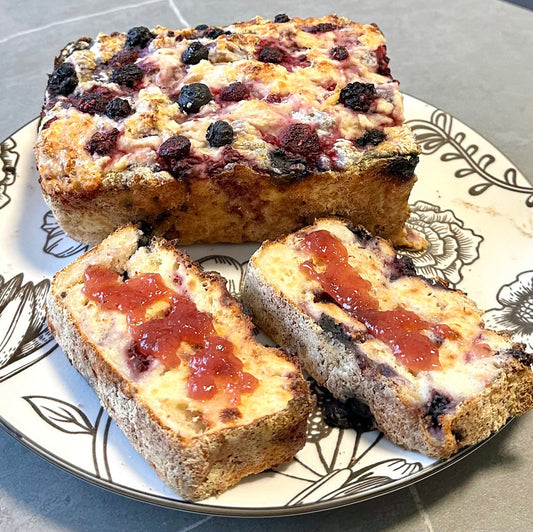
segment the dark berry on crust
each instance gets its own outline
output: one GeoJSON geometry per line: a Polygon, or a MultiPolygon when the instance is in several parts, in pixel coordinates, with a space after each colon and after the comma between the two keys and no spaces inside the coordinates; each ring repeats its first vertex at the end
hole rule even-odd
{"type": "Polygon", "coordinates": [[[58,117],[56,115],[48,120],[43,124],[41,129],[44,130],[49,128],[51,124],[57,120],[58,120],[58,117]]]}
{"type": "Polygon", "coordinates": [[[119,133],[118,129],[114,128],[107,132],[98,132],[92,135],[91,139],[89,141],[87,148],[90,154],[106,155],[110,154],[115,148],[117,140],[119,133]]]}
{"type": "Polygon", "coordinates": [[[110,118],[117,120],[125,117],[131,114],[133,111],[128,101],[124,99],[120,98],[116,98],[107,104],[105,110],[105,114],[110,118]]]}
{"type": "Polygon", "coordinates": [[[284,13],[280,13],[282,14],[277,14],[274,19],[274,22],[277,23],[285,23],[290,21],[290,18],[284,13]]]}
{"type": "Polygon", "coordinates": [[[524,349],[524,345],[517,343],[512,345],[514,346],[504,354],[510,355],[521,363],[526,366],[533,365],[533,353],[527,353],[524,349]]]}
{"type": "Polygon", "coordinates": [[[139,350],[136,342],[133,342],[129,347],[127,351],[127,359],[128,363],[131,367],[135,374],[143,373],[149,369],[153,358],[144,354],[139,350]]]}
{"type": "Polygon", "coordinates": [[[426,409],[426,417],[430,418],[428,419],[430,426],[434,428],[438,428],[441,426],[440,417],[443,414],[448,410],[451,401],[446,397],[440,394],[436,393],[426,409]]]}
{"type": "Polygon", "coordinates": [[[360,148],[363,148],[367,146],[377,146],[386,139],[386,134],[381,130],[375,129],[371,129],[366,131],[363,135],[354,141],[355,145],[360,148]]]}
{"type": "Polygon", "coordinates": [[[47,85],[47,89],[51,97],[59,95],[66,96],[72,93],[78,84],[78,78],[75,69],[73,65],[65,62],[57,66],[49,77],[47,85]]]}
{"type": "Polygon", "coordinates": [[[393,281],[403,277],[412,277],[417,276],[416,268],[415,268],[413,260],[407,256],[401,256],[396,258],[396,259],[391,266],[392,270],[390,276],[390,280],[393,281]]]}
{"type": "Polygon", "coordinates": [[[182,59],[185,64],[193,65],[198,64],[201,60],[205,60],[208,58],[209,52],[208,48],[200,43],[199,41],[193,41],[183,53],[182,55],[182,59]]]}
{"type": "Polygon", "coordinates": [[[230,33],[231,32],[227,32],[222,29],[218,27],[212,27],[205,31],[205,32],[203,36],[210,39],[215,39],[219,37],[221,35],[230,33]]]}
{"type": "Polygon", "coordinates": [[[398,178],[402,181],[406,181],[410,179],[414,176],[415,169],[419,161],[418,155],[399,155],[393,157],[387,165],[387,169],[388,173],[391,177],[398,178]]]}
{"type": "Polygon", "coordinates": [[[117,52],[110,60],[108,64],[112,67],[118,67],[123,66],[134,63],[138,59],[139,55],[139,51],[134,49],[124,49],[117,52]]]}
{"type": "Polygon", "coordinates": [[[143,48],[156,36],[148,28],[143,26],[131,28],[127,33],[126,44],[125,43],[126,48],[131,48],[136,47],[143,48]]]}
{"type": "Polygon", "coordinates": [[[376,94],[375,88],[373,84],[354,82],[347,85],[340,91],[339,102],[343,104],[347,107],[355,111],[366,113],[370,108],[376,94]]]}
{"type": "Polygon", "coordinates": [[[76,105],[76,107],[79,111],[93,115],[98,114],[104,114],[108,103],[108,100],[103,96],[97,93],[86,93],[81,96],[76,105]]]}
{"type": "Polygon", "coordinates": [[[315,34],[320,33],[322,33],[335,30],[337,26],[331,23],[319,23],[319,24],[309,27],[303,28],[303,30],[309,33],[315,34]]]}
{"type": "Polygon", "coordinates": [[[391,72],[389,67],[389,63],[390,59],[386,55],[387,50],[385,45],[382,45],[376,49],[376,57],[378,66],[377,71],[380,75],[386,76],[390,76],[391,72]]]}
{"type": "Polygon", "coordinates": [[[219,96],[220,100],[225,101],[234,101],[232,102],[240,101],[246,99],[249,95],[248,89],[244,83],[240,82],[233,82],[221,89],[219,96]]]}
{"type": "Polygon", "coordinates": [[[233,129],[229,123],[224,121],[218,120],[208,126],[206,134],[206,139],[211,147],[220,147],[226,145],[232,144],[234,134],[233,129]]]}
{"type": "Polygon", "coordinates": [[[353,347],[353,342],[351,337],[345,330],[342,324],[337,322],[330,316],[326,314],[323,314],[317,323],[318,325],[325,333],[341,343],[349,347],[353,347]]]}
{"type": "Polygon", "coordinates": [[[161,144],[158,150],[158,155],[162,158],[168,161],[173,160],[179,160],[189,155],[191,146],[191,144],[188,138],[182,135],[179,135],[171,137],[161,144]]]}
{"type": "Polygon", "coordinates": [[[198,24],[194,29],[198,31],[203,31],[207,30],[209,26],[205,24],[198,24]]]}
{"type": "Polygon", "coordinates": [[[354,226],[348,223],[347,227],[355,236],[359,243],[364,244],[368,243],[374,238],[370,232],[360,225],[354,226]]]}
{"type": "Polygon", "coordinates": [[[213,98],[208,86],[202,83],[194,83],[183,86],[178,97],[177,101],[182,111],[189,114],[198,112],[202,106],[210,102],[213,98]]]}
{"type": "Polygon", "coordinates": [[[298,124],[292,124],[282,132],[279,139],[281,146],[290,152],[307,157],[310,157],[319,153],[320,149],[319,139],[317,134],[312,127],[306,124],[296,123],[298,124]]]}
{"type": "Polygon", "coordinates": [[[271,63],[278,64],[283,62],[285,58],[285,52],[282,50],[273,46],[265,46],[259,51],[258,56],[258,60],[265,63],[271,63]]]}
{"type": "Polygon", "coordinates": [[[284,149],[278,149],[270,153],[271,176],[278,177],[290,181],[299,181],[309,174],[309,169],[306,161],[300,158],[288,156],[284,149]]]}
{"type": "Polygon", "coordinates": [[[330,50],[329,54],[331,58],[338,61],[342,61],[348,58],[349,54],[345,46],[337,46],[335,47],[334,47],[330,50]]]}
{"type": "Polygon", "coordinates": [[[133,88],[136,83],[142,79],[143,75],[143,71],[139,67],[134,64],[129,64],[115,68],[111,74],[110,78],[110,82],[116,83],[131,88],[133,88]]]}

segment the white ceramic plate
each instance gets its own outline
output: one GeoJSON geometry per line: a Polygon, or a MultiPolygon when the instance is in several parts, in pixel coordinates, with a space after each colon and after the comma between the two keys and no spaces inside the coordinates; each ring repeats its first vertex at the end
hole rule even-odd
{"type": "MultiPolygon", "coordinates": [[[[35,119],[1,144],[2,172],[0,176],[0,247],[2,255],[0,270],[0,421],[4,428],[25,445],[69,472],[112,491],[156,504],[199,512],[228,515],[288,515],[341,506],[376,496],[419,480],[467,454],[468,450],[447,461],[436,461],[386,442],[379,432],[360,433],[326,427],[318,410],[310,422],[307,444],[292,463],[247,479],[220,496],[196,504],[184,502],[160,480],[104,412],[91,389],[72,368],[46,328],[43,305],[51,276],[87,248],[64,236],[41,197],[32,149],[38,124],[35,119]]],[[[431,246],[422,253],[410,254],[420,274],[445,278],[453,285],[467,292],[482,308],[490,309],[485,320],[490,326],[513,330],[517,338],[533,348],[533,188],[502,154],[472,130],[448,114],[411,97],[405,97],[406,116],[424,150],[417,172],[420,178],[413,191],[411,225],[424,234],[431,246]]],[[[245,265],[256,245],[191,246],[187,251],[206,268],[218,270],[229,280],[230,291],[237,294],[245,265]]]]}

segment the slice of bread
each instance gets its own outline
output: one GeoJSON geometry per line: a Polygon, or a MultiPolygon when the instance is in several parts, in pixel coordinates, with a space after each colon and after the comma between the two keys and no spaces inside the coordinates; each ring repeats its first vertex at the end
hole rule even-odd
{"type": "Polygon", "coordinates": [[[533,407],[533,356],[525,353],[522,345],[513,343],[509,336],[485,329],[479,309],[464,293],[447,288],[444,283],[417,276],[410,260],[398,258],[392,246],[385,240],[372,236],[362,228],[353,228],[338,219],[321,219],[314,224],[279,240],[265,243],[251,258],[245,279],[242,302],[251,309],[257,324],[278,343],[298,355],[304,368],[338,399],[358,398],[368,404],[378,427],[392,442],[433,457],[445,458],[464,447],[478,443],[503,426],[510,417],[521,415],[533,407]],[[343,292],[345,286],[358,284],[353,279],[360,279],[358,292],[343,292]],[[396,322],[384,324],[392,314],[396,316],[396,322]]]}
{"type": "MultiPolygon", "coordinates": [[[[200,271],[188,256],[163,239],[146,237],[138,227],[130,225],[116,231],[100,244],[55,275],[46,307],[50,329],[72,363],[92,387],[103,405],[135,447],[155,469],[161,478],[187,500],[198,500],[222,492],[244,477],[290,460],[305,443],[307,419],[312,407],[308,386],[299,369],[281,350],[262,346],[252,337],[252,324],[236,300],[229,295],[223,280],[218,274],[200,271]],[[147,276],[161,280],[165,291],[175,297],[185,297],[195,316],[199,315],[212,329],[203,340],[183,340],[177,347],[178,357],[157,358],[157,349],[147,354],[146,347],[168,339],[168,334],[151,341],[149,336],[138,336],[136,327],[152,326],[158,319],[162,323],[176,310],[175,298],[144,301],[144,315],[133,318],[124,311],[108,308],[109,295],[103,285],[90,286],[89,278],[94,276],[95,267],[111,276],[116,289],[124,292],[118,303],[124,309],[128,299],[127,283],[147,276]],[[240,370],[238,361],[229,374],[223,367],[214,379],[217,391],[210,399],[191,394],[191,382],[199,389],[203,386],[195,381],[207,371],[198,358],[208,347],[208,343],[233,347],[233,353],[243,364],[240,370]]],[[[180,326],[186,330],[193,321],[186,317],[180,326]]]]}

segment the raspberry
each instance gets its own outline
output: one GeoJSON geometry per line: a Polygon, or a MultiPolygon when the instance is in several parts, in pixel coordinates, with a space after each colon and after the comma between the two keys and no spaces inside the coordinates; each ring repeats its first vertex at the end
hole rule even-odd
{"type": "Polygon", "coordinates": [[[213,98],[208,86],[202,83],[194,83],[183,86],[178,97],[177,101],[182,111],[189,114],[198,112],[202,106],[210,102],[213,98]]]}
{"type": "Polygon", "coordinates": [[[131,48],[136,47],[143,48],[156,36],[148,28],[143,26],[139,26],[130,29],[127,33],[126,44],[125,43],[126,48],[131,48]]]}
{"type": "Polygon", "coordinates": [[[88,93],[82,95],[78,102],[77,101],[76,107],[79,111],[93,115],[98,114],[104,114],[108,101],[105,97],[97,93],[94,94],[88,93]]]}
{"type": "Polygon", "coordinates": [[[339,101],[352,110],[365,113],[369,110],[376,93],[374,85],[366,83],[354,82],[347,85],[340,91],[339,101]]]}
{"type": "Polygon", "coordinates": [[[55,96],[59,95],[66,96],[72,93],[78,84],[78,78],[74,66],[69,63],[62,63],[57,66],[53,72],[49,77],[47,87],[50,96],[55,96]]]}
{"type": "Polygon", "coordinates": [[[116,98],[109,102],[106,107],[105,114],[110,118],[116,120],[120,118],[123,118],[131,114],[133,111],[128,101],[124,99],[120,98],[116,98]]]}
{"type": "Polygon", "coordinates": [[[225,101],[240,101],[247,98],[249,96],[249,92],[245,84],[241,82],[232,82],[227,86],[222,89],[219,96],[220,100],[225,101]]]}
{"type": "Polygon", "coordinates": [[[142,79],[143,75],[143,71],[137,66],[133,64],[129,64],[127,65],[118,67],[114,69],[110,77],[110,81],[130,88],[133,88],[136,83],[142,79]]]}
{"type": "Polygon", "coordinates": [[[191,144],[188,138],[178,134],[177,136],[171,137],[161,144],[158,150],[158,155],[163,159],[168,162],[179,160],[189,155],[191,146],[191,144]]]}
{"type": "Polygon", "coordinates": [[[363,148],[368,145],[375,146],[379,145],[379,144],[386,139],[386,135],[383,131],[375,129],[366,130],[365,133],[354,141],[355,145],[360,148],[363,148]]]}
{"type": "Polygon", "coordinates": [[[208,57],[209,51],[207,47],[203,45],[198,41],[193,41],[183,53],[182,55],[182,59],[185,64],[193,65],[197,64],[202,60],[206,60],[208,57]]]}
{"type": "Polygon", "coordinates": [[[282,14],[277,14],[274,19],[274,22],[277,23],[285,23],[290,21],[290,18],[284,13],[280,13],[282,14]]]}
{"type": "Polygon", "coordinates": [[[291,125],[280,134],[280,145],[289,152],[308,157],[319,154],[320,148],[319,139],[317,134],[309,125],[298,123],[291,125]]]}
{"type": "Polygon", "coordinates": [[[207,129],[206,135],[206,139],[211,147],[219,147],[233,143],[232,142],[234,133],[231,125],[227,122],[219,120],[209,125],[207,129]]]}
{"type": "Polygon", "coordinates": [[[118,129],[114,128],[107,132],[98,132],[92,135],[87,147],[88,151],[92,154],[107,155],[113,151],[115,147],[119,133],[118,129]]]}
{"type": "Polygon", "coordinates": [[[303,28],[304,31],[314,34],[327,32],[335,30],[337,27],[336,25],[329,23],[320,23],[314,26],[303,28]]]}
{"type": "Polygon", "coordinates": [[[285,52],[278,48],[271,46],[265,46],[259,51],[258,56],[258,60],[265,63],[271,63],[278,64],[284,61],[285,57],[285,52]]]}
{"type": "Polygon", "coordinates": [[[332,48],[329,53],[330,57],[335,60],[340,61],[342,61],[348,58],[349,54],[347,50],[344,46],[338,46],[333,48],[332,48]]]}

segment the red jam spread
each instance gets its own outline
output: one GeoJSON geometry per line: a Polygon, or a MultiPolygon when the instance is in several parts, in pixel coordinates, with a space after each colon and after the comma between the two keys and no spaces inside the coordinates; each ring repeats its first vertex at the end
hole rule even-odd
{"type": "Polygon", "coordinates": [[[232,405],[239,405],[241,393],[252,393],[258,384],[257,379],[249,373],[243,371],[243,362],[233,353],[233,344],[216,334],[211,316],[198,310],[194,302],[167,287],[158,273],[139,274],[125,281],[116,273],[108,269],[91,265],[86,268],[83,292],[88,298],[98,302],[105,310],[116,310],[126,314],[130,333],[135,341],[137,351],[143,355],[158,358],[167,368],[171,369],[179,366],[181,361],[177,352],[182,342],[186,342],[198,348],[189,361],[190,374],[187,386],[187,393],[189,397],[200,400],[212,398],[218,391],[224,393],[232,405]],[[146,310],[156,302],[167,302],[169,307],[164,316],[146,320],[146,310]]]}
{"type": "Polygon", "coordinates": [[[369,332],[376,338],[388,344],[395,355],[409,370],[414,372],[440,369],[438,344],[423,333],[430,332],[440,339],[457,339],[457,334],[446,324],[434,324],[422,319],[415,313],[401,307],[391,310],[383,311],[379,310],[379,301],[370,293],[371,284],[360,276],[349,263],[347,248],[327,231],[317,230],[306,235],[302,242],[302,248],[312,254],[314,260],[321,264],[318,272],[312,259],[306,261],[299,267],[308,277],[319,282],[326,293],[345,311],[366,326],[369,332]]]}

